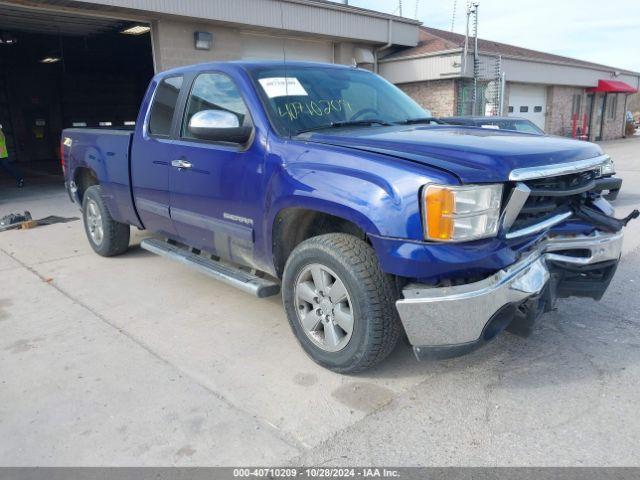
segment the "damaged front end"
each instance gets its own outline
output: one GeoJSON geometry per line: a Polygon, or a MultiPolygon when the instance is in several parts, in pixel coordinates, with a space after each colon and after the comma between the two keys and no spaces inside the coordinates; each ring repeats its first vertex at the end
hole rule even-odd
{"type": "Polygon", "coordinates": [[[638,216],[637,209],[624,219],[616,219],[609,203],[603,198],[598,163],[593,161],[561,166],[565,169],[523,169],[512,172],[510,188],[502,214],[499,238],[519,249],[520,257],[515,263],[479,281],[451,286],[432,286],[413,283],[405,286],[402,299],[396,303],[404,328],[418,358],[447,358],[469,352],[493,338],[504,329],[525,336],[529,334],[537,318],[543,313],[553,309],[557,298],[586,297],[598,300],[603,296],[615,272],[621,253],[623,236],[622,229],[630,220],[638,216]]]}

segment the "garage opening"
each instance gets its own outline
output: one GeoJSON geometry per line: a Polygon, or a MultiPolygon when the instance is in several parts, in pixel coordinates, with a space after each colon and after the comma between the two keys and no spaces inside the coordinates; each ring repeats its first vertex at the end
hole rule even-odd
{"type": "MultiPolygon", "coordinates": [[[[65,12],[35,10],[0,4],[0,121],[6,140],[9,156],[27,176],[42,173],[59,173],[59,142],[62,129],[73,126],[85,127],[132,127],[147,85],[154,72],[150,28],[144,23],[98,17],[81,16],[65,12]]],[[[4,181],[4,173],[0,171],[0,179],[4,181]]]]}

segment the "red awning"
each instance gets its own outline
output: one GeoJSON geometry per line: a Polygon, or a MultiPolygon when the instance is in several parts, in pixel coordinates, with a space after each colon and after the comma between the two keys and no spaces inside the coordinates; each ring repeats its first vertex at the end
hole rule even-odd
{"type": "Polygon", "coordinates": [[[598,86],[586,89],[588,93],[600,92],[615,93],[636,93],[639,91],[626,83],[621,81],[611,80],[598,80],[598,86]]]}

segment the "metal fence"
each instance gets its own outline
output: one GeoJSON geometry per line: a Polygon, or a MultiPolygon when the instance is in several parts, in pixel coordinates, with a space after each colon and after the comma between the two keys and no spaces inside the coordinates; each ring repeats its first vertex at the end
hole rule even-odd
{"type": "Polygon", "coordinates": [[[473,77],[460,79],[457,88],[457,115],[470,115],[493,116],[501,115],[503,111],[504,85],[505,78],[502,70],[501,57],[482,56],[473,61],[473,77]]]}

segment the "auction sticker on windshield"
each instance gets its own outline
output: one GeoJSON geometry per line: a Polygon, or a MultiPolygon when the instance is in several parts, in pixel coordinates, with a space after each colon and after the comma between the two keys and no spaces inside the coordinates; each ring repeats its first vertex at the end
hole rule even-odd
{"type": "Polygon", "coordinates": [[[293,77],[274,77],[270,78],[262,78],[258,81],[269,98],[273,98],[285,96],[308,96],[308,94],[297,78],[293,77]]]}

